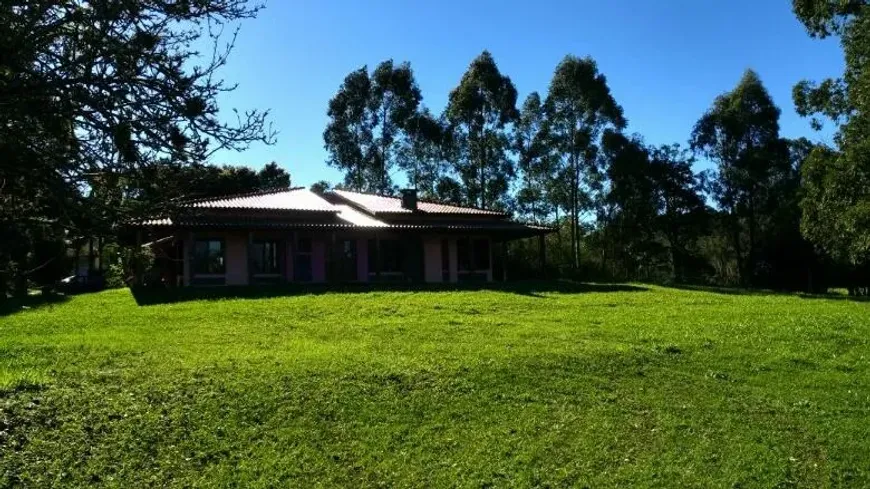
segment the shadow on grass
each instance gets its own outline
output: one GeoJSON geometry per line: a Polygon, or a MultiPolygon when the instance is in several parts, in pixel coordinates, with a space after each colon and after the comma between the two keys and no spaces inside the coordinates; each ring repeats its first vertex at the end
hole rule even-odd
{"type": "Polygon", "coordinates": [[[756,289],[709,286],[689,285],[673,284],[665,287],[681,290],[704,292],[727,295],[750,296],[780,296],[797,297],[803,299],[816,299],[841,300],[859,302],[870,302],[870,297],[853,296],[831,293],[823,293],[813,294],[804,292],[790,291],[782,291],[766,289],[756,289]]]}
{"type": "Polygon", "coordinates": [[[201,300],[242,299],[256,299],[305,295],[318,295],[332,293],[363,293],[393,291],[404,292],[494,291],[533,297],[543,297],[543,293],[573,294],[603,292],[641,292],[650,290],[644,287],[622,284],[599,284],[558,281],[537,281],[533,282],[449,284],[356,284],[334,285],[320,284],[256,286],[199,287],[187,287],[168,289],[132,289],[132,293],[139,306],[201,300]]]}
{"type": "Polygon", "coordinates": [[[0,317],[8,316],[16,313],[62,303],[68,301],[68,296],[56,294],[41,294],[29,295],[23,298],[9,298],[0,303],[0,317]]]}

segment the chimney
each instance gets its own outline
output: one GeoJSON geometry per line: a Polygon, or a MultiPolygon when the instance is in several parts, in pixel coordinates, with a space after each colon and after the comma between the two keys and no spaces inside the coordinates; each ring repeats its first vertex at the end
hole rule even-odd
{"type": "Polygon", "coordinates": [[[401,189],[402,208],[405,209],[415,211],[417,210],[417,189],[401,189]]]}

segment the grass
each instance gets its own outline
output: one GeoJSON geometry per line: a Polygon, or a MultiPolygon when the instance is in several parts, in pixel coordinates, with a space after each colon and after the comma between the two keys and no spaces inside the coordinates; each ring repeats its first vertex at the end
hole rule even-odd
{"type": "Polygon", "coordinates": [[[870,303],[789,295],[731,294],[643,286],[612,288],[528,286],[505,290],[335,292],[239,297],[234,299],[175,297],[176,302],[139,306],[128,290],[107,291],[0,316],[0,486],[22,486],[411,487],[867,487],[870,483],[870,303]]]}

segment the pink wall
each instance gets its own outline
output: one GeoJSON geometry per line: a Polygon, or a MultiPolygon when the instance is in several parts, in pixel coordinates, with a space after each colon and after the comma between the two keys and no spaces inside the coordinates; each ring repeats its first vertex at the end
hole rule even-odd
{"type": "Polygon", "coordinates": [[[442,282],[442,271],[441,238],[434,236],[429,236],[423,238],[424,258],[424,280],[428,283],[438,283],[442,282]]]}
{"type": "Polygon", "coordinates": [[[326,243],[322,237],[314,237],[312,240],[312,276],[313,282],[326,282],[326,243]]]}
{"type": "Polygon", "coordinates": [[[248,285],[248,250],[247,252],[248,237],[246,233],[244,234],[231,234],[226,236],[226,285],[248,285]]]}

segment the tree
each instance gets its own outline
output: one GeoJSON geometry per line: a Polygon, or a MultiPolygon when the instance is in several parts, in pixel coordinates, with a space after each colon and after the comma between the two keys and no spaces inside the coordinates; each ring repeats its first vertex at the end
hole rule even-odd
{"type": "Polygon", "coordinates": [[[409,187],[418,191],[420,195],[426,198],[437,198],[436,186],[446,170],[445,148],[449,145],[448,136],[444,123],[435,118],[428,109],[424,108],[409,118],[407,125],[406,135],[398,154],[398,166],[406,173],[409,187]]]}
{"type": "Polygon", "coordinates": [[[273,161],[267,164],[257,173],[258,185],[259,188],[289,188],[291,185],[291,178],[289,173],[273,161]]]}
{"type": "Polygon", "coordinates": [[[838,261],[854,268],[864,270],[860,287],[851,287],[853,292],[863,289],[870,289],[870,248],[870,97],[870,69],[867,61],[870,57],[870,5],[865,1],[827,1],[793,0],[794,12],[812,37],[825,38],[831,35],[838,36],[845,55],[845,72],[841,78],[824,80],[820,84],[802,80],[794,88],[793,96],[798,113],[803,116],[813,116],[813,127],[821,127],[819,116],[829,118],[839,126],[835,139],[837,148],[817,148],[812,151],[803,166],[804,196],[801,202],[803,217],[801,223],[803,234],[819,248],[838,261]]]}
{"type": "Polygon", "coordinates": [[[689,243],[696,240],[707,226],[708,211],[703,196],[705,184],[703,176],[694,173],[692,167],[694,159],[689,152],[681,149],[678,144],[650,148],[650,173],[653,183],[657,211],[656,226],[667,239],[673,276],[679,283],[686,280],[689,268],[687,263],[689,243]]]}
{"type": "MultiPolygon", "coordinates": [[[[218,116],[217,97],[235,87],[223,83],[218,72],[227,62],[237,31],[226,37],[221,27],[255,16],[260,7],[241,0],[206,0],[198,2],[148,2],[141,0],[84,2],[67,0],[52,2],[6,2],[0,5],[0,40],[3,46],[0,68],[0,150],[12,160],[0,168],[3,227],[13,236],[36,236],[48,223],[64,237],[99,234],[112,227],[104,218],[120,219],[117,213],[90,212],[89,187],[97,175],[106,180],[125,178],[168,160],[184,164],[203,160],[218,149],[242,149],[254,141],[272,142],[274,134],[266,123],[267,112],[249,111],[230,124],[218,116]],[[209,41],[212,45],[211,57],[198,52],[209,41]]],[[[29,269],[42,266],[4,244],[0,254],[0,274],[14,275],[16,284],[25,280],[29,269]]],[[[6,278],[0,278],[0,286],[9,282],[6,278]]]]}
{"type": "Polygon", "coordinates": [[[389,170],[397,164],[403,139],[407,137],[410,122],[415,119],[422,97],[408,62],[395,66],[391,59],[378,65],[370,76],[365,66],[349,74],[340,87],[338,92],[329,102],[328,114],[330,121],[324,133],[325,148],[329,153],[328,163],[345,172],[345,184],[350,188],[386,194],[394,192],[389,170]]]}
{"type": "Polygon", "coordinates": [[[719,205],[730,217],[729,225],[742,284],[752,284],[756,271],[756,258],[760,220],[770,202],[771,189],[789,164],[787,143],[779,137],[779,109],[774,103],[755,71],[747,70],[736,87],[716,98],[711,108],[699,119],[693,130],[691,144],[694,149],[718,164],[718,173],[713,184],[713,193],[719,205]],[[743,243],[744,228],[746,233],[746,247],[743,243]]]}
{"type": "Polygon", "coordinates": [[[457,86],[450,93],[445,115],[454,136],[456,151],[455,169],[462,183],[465,204],[483,207],[504,207],[511,178],[514,174],[514,166],[509,154],[511,150],[507,129],[518,117],[516,106],[517,92],[510,78],[501,74],[489,51],[485,51],[474,59],[457,86]]]}
{"type": "Polygon", "coordinates": [[[310,186],[310,190],[315,193],[319,194],[323,194],[332,190],[333,187],[331,183],[325,180],[321,180],[314,183],[310,186]]]}
{"type": "Polygon", "coordinates": [[[649,156],[639,136],[628,137],[616,131],[606,130],[602,137],[599,157],[608,183],[597,221],[602,254],[601,263],[603,268],[611,270],[613,276],[621,278],[636,278],[649,279],[652,249],[655,245],[655,218],[656,212],[653,183],[650,174],[649,156]]]}
{"type": "Polygon", "coordinates": [[[553,177],[552,173],[554,164],[553,152],[548,137],[548,129],[545,111],[540,96],[537,92],[532,92],[525,100],[514,128],[514,140],[515,150],[518,157],[517,165],[521,176],[521,182],[517,194],[517,203],[520,213],[531,218],[534,222],[542,222],[551,212],[550,200],[547,194],[553,177]]]}
{"type": "Polygon", "coordinates": [[[605,128],[610,127],[620,130],[626,125],[622,110],[611,94],[604,75],[598,72],[597,64],[590,57],[582,58],[569,55],[564,58],[556,68],[545,103],[553,147],[560,157],[559,179],[567,186],[565,208],[571,220],[571,244],[572,264],[576,269],[579,265],[579,235],[580,214],[584,201],[588,201],[590,187],[595,185],[594,179],[597,173],[595,163],[599,138],[605,128]]]}

